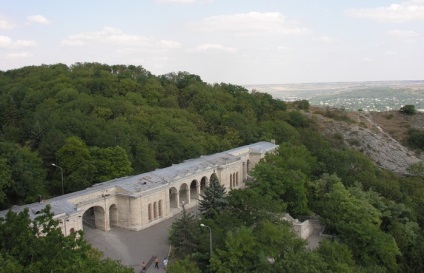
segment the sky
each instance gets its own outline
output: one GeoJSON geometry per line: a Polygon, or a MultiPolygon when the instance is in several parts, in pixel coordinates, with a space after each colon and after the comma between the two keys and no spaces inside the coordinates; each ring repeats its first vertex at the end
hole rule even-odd
{"type": "Polygon", "coordinates": [[[365,0],[203,0],[84,0],[63,1],[53,0],[0,0],[0,70],[4,71],[30,65],[63,63],[69,65],[79,62],[96,62],[108,64],[140,65],[155,75],[184,71],[198,75],[207,83],[258,84],[272,84],[318,82],[409,80],[424,80],[424,0],[401,1],[365,0]]]}

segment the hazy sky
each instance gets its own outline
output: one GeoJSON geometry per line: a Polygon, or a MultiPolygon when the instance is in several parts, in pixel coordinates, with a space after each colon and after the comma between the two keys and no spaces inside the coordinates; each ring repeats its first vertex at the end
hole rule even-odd
{"type": "Polygon", "coordinates": [[[423,80],[424,66],[424,0],[401,1],[367,0],[215,0],[125,0],[118,1],[80,0],[65,1],[52,0],[0,0],[0,71],[31,65],[64,63],[69,65],[78,62],[97,62],[111,64],[139,64],[156,75],[179,71],[187,71],[200,76],[206,83],[227,82],[235,84],[267,84],[276,83],[393,80],[423,80]]]}

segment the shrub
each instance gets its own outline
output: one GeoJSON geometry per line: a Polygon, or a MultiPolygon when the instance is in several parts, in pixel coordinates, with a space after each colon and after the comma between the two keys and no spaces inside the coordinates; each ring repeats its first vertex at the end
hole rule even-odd
{"type": "Polygon", "coordinates": [[[401,107],[399,111],[402,113],[409,115],[413,115],[416,114],[416,110],[414,105],[405,105],[401,107]]]}

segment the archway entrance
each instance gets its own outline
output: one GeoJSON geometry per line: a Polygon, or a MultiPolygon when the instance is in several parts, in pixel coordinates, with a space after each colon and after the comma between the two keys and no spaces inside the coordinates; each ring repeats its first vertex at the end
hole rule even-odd
{"type": "Polygon", "coordinates": [[[193,180],[190,185],[190,203],[195,202],[199,198],[198,193],[198,182],[197,180],[193,180]]]}
{"type": "Polygon", "coordinates": [[[114,227],[118,226],[118,210],[116,205],[114,204],[112,204],[109,209],[109,219],[110,227],[114,227]]]}
{"type": "Polygon", "coordinates": [[[187,184],[186,185],[185,183],[181,185],[179,192],[179,197],[180,205],[182,205],[184,201],[185,204],[189,204],[189,190],[187,184]]]}
{"type": "Polygon", "coordinates": [[[169,197],[170,201],[169,201],[171,210],[173,208],[178,208],[178,192],[176,188],[174,187],[173,187],[169,189],[169,197]]]}
{"type": "Polygon", "coordinates": [[[208,185],[208,179],[205,175],[204,177],[202,177],[200,184],[200,195],[203,195],[205,189],[208,185]]]}
{"type": "Polygon", "coordinates": [[[85,211],[83,215],[83,226],[87,226],[103,230],[106,230],[105,219],[105,211],[103,207],[97,206],[93,206],[85,211]]]}

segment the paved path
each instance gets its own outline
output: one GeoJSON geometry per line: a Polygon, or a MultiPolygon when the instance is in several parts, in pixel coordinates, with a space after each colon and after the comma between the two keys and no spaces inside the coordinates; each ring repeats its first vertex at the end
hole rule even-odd
{"type": "Polygon", "coordinates": [[[173,217],[146,229],[139,231],[132,231],[120,228],[114,228],[110,231],[106,232],[86,226],[84,226],[85,239],[94,247],[103,252],[105,256],[115,260],[120,260],[123,265],[131,267],[138,273],[141,269],[141,264],[144,260],[148,266],[147,272],[154,272],[161,273],[165,272],[162,262],[164,257],[168,257],[169,251],[168,232],[173,220],[178,216],[173,217]],[[160,261],[159,265],[160,269],[154,268],[154,262],[148,263],[154,256],[158,257],[160,261]]]}

